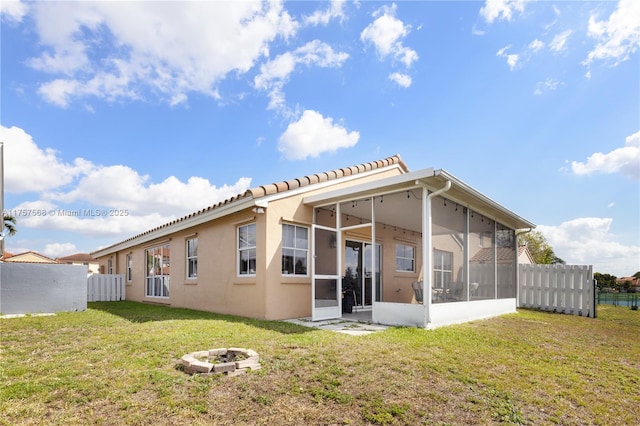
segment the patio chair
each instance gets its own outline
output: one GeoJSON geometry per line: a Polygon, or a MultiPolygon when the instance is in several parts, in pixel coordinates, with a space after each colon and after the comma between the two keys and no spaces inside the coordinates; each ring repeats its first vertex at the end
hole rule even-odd
{"type": "Polygon", "coordinates": [[[412,283],[412,290],[413,288],[415,298],[418,303],[423,303],[423,285],[422,281],[417,281],[412,283]]]}
{"type": "Polygon", "coordinates": [[[470,297],[475,296],[480,285],[480,283],[476,282],[471,282],[469,285],[469,291],[470,297]]]}

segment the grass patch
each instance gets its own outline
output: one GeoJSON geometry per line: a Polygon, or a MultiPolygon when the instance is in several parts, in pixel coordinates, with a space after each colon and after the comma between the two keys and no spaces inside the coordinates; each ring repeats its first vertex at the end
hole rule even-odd
{"type": "Polygon", "coordinates": [[[292,424],[410,425],[415,424],[544,424],[583,425],[636,424],[640,415],[640,313],[627,308],[599,305],[597,319],[522,310],[517,314],[429,331],[412,328],[391,328],[382,332],[357,337],[280,322],[260,321],[189,310],[126,302],[90,303],[87,312],[64,313],[49,317],[35,316],[0,320],[0,425],[38,424],[221,424],[292,424]],[[186,353],[221,347],[245,347],[258,351],[263,369],[236,377],[187,375],[178,367],[180,357],[186,353]]]}

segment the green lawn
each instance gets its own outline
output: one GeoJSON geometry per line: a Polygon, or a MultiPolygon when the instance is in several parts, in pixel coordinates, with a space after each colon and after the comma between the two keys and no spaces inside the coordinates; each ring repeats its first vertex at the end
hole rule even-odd
{"type": "Polygon", "coordinates": [[[640,423],[640,312],[621,307],[599,306],[597,319],[522,310],[517,314],[429,331],[412,328],[393,328],[366,336],[356,337],[279,322],[259,321],[182,309],[174,309],[130,302],[90,303],[86,312],[1,320],[0,387],[0,424],[141,424],[267,424],[272,426],[314,424],[520,424],[607,425],[640,423]],[[259,352],[263,369],[239,377],[187,375],[179,369],[179,358],[188,352],[224,347],[245,347],[259,352]]]}

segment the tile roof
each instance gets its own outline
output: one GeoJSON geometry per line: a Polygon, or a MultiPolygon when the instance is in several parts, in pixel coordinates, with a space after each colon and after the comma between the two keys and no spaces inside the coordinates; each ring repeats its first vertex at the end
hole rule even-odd
{"type": "Polygon", "coordinates": [[[632,284],[630,285],[636,287],[636,286],[640,286],[640,278],[636,278],[632,276],[630,277],[624,277],[618,278],[616,279],[617,283],[622,284],[623,284],[628,281],[632,284]]]}
{"type": "Polygon", "coordinates": [[[96,259],[91,256],[90,254],[86,253],[78,253],[67,256],[56,258],[57,261],[62,262],[74,262],[72,261],[81,262],[96,262],[96,259]]]}
{"type": "Polygon", "coordinates": [[[242,193],[195,212],[159,226],[148,230],[112,245],[96,251],[102,251],[123,243],[126,243],[154,232],[171,226],[241,200],[250,198],[255,199],[290,190],[332,180],[394,165],[398,165],[405,172],[409,172],[409,169],[401,158],[399,154],[380,160],[311,175],[251,188],[242,193]]]}
{"type": "Polygon", "coordinates": [[[396,164],[400,166],[405,172],[410,171],[398,154],[385,159],[330,171],[302,177],[294,179],[261,186],[247,190],[244,195],[251,195],[254,199],[269,195],[318,183],[337,179],[396,164]]]}
{"type": "Polygon", "coordinates": [[[0,260],[4,260],[14,256],[14,254],[7,251],[4,251],[3,255],[1,257],[0,255],[0,260]]]}
{"type": "Polygon", "coordinates": [[[20,263],[48,263],[46,264],[54,263],[58,263],[57,261],[44,255],[38,253],[33,251],[27,251],[27,252],[16,254],[8,258],[5,258],[5,262],[20,263]]]}

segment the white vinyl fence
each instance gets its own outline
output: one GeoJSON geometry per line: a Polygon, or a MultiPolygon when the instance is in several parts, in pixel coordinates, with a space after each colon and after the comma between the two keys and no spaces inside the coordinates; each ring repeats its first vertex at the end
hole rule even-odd
{"type": "Polygon", "coordinates": [[[518,301],[520,307],[539,309],[595,318],[595,287],[593,277],[592,266],[574,265],[535,265],[519,264],[519,294],[518,301]]]}
{"type": "Polygon", "coordinates": [[[92,274],[87,279],[87,292],[88,302],[105,301],[115,301],[126,300],[125,295],[125,280],[123,274],[92,274]]]}

